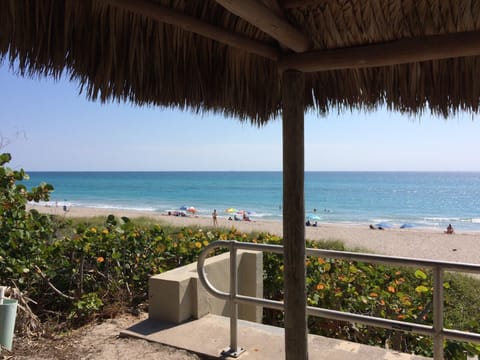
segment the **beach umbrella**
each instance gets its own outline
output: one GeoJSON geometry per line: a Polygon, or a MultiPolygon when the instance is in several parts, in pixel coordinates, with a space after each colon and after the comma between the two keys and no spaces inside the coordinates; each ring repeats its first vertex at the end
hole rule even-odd
{"type": "Polygon", "coordinates": [[[314,221],[318,221],[322,219],[317,215],[311,214],[310,214],[307,216],[307,220],[314,221]]]}
{"type": "Polygon", "coordinates": [[[427,111],[445,116],[466,110],[478,113],[480,58],[478,39],[480,35],[480,6],[461,6],[457,0],[434,0],[429,12],[425,10],[425,1],[348,1],[329,1],[327,6],[321,1],[197,1],[119,0],[70,2],[17,0],[0,2],[0,61],[9,61],[13,71],[24,76],[42,75],[56,78],[65,73],[91,100],[131,102],[136,105],[159,106],[184,109],[199,113],[209,112],[231,116],[259,127],[282,116],[284,253],[285,350],[287,359],[307,359],[307,331],[305,270],[304,147],[304,112],[309,111],[323,117],[332,112],[356,109],[371,110],[378,106],[411,114],[427,111]],[[422,14],[420,20],[410,14],[422,14]]]}
{"type": "Polygon", "coordinates": [[[231,214],[236,213],[239,211],[235,208],[229,208],[225,210],[226,213],[230,213],[231,214]]]}
{"type": "Polygon", "coordinates": [[[375,225],[378,228],[392,228],[393,226],[393,225],[387,222],[381,222],[375,225]]]}
{"type": "Polygon", "coordinates": [[[186,211],[190,213],[195,214],[197,211],[195,207],[191,206],[187,208],[186,207],[186,211]]]}

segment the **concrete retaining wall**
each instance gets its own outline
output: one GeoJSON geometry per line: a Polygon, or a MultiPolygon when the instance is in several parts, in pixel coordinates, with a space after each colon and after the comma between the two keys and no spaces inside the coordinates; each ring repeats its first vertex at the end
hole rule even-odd
{"type": "MultiPolygon", "coordinates": [[[[192,318],[197,319],[209,313],[224,316],[229,316],[229,308],[227,302],[216,298],[207,293],[199,281],[196,269],[198,263],[193,263],[164,273],[152,276],[149,280],[149,318],[152,319],[177,323],[181,323],[192,318]]],[[[245,251],[238,251],[238,288],[239,294],[263,298],[263,258],[261,252],[245,251]]],[[[212,285],[219,290],[229,293],[229,252],[205,260],[205,264],[207,276],[212,285]]],[[[261,322],[262,316],[262,307],[243,304],[239,304],[239,319],[261,322]]]]}

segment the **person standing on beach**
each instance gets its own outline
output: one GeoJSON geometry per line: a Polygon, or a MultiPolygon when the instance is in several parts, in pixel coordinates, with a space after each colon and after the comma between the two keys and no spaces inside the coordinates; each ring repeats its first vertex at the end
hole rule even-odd
{"type": "Polygon", "coordinates": [[[212,214],[213,224],[213,226],[217,227],[215,226],[218,226],[217,216],[217,212],[215,208],[212,214]]]}

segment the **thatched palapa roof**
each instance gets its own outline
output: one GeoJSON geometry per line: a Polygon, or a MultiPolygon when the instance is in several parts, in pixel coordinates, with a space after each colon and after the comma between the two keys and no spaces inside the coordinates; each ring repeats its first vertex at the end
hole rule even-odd
{"type": "Polygon", "coordinates": [[[7,60],[21,73],[59,76],[65,73],[80,83],[83,91],[92,99],[128,101],[141,105],[146,104],[219,112],[262,124],[279,114],[282,102],[281,87],[281,69],[298,69],[306,72],[305,89],[305,110],[313,109],[321,113],[344,108],[371,108],[384,103],[390,108],[411,113],[430,108],[434,113],[446,115],[460,109],[478,111],[480,90],[480,0],[265,0],[219,1],[203,0],[0,0],[0,59],[7,60]]]}

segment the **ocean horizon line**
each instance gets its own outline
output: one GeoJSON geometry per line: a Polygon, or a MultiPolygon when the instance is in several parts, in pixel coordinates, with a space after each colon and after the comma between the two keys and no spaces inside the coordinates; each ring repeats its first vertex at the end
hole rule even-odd
{"type": "MultiPolygon", "coordinates": [[[[190,172],[203,173],[282,173],[284,170],[27,170],[23,169],[28,173],[186,173],[190,172]]],[[[305,170],[305,173],[413,173],[426,174],[430,173],[434,174],[439,173],[461,173],[480,174],[480,170],[471,171],[473,170],[305,170]]]]}

